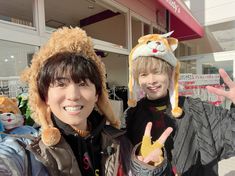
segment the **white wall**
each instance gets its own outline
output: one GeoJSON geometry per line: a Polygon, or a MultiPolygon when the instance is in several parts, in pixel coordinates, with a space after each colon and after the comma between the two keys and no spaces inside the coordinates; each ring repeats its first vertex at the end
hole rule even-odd
{"type": "Polygon", "coordinates": [[[193,15],[201,24],[205,26],[219,23],[228,21],[235,20],[235,0],[186,0],[187,4],[189,4],[190,8],[190,9],[193,15]]]}
{"type": "Polygon", "coordinates": [[[126,38],[126,24],[125,20],[124,15],[119,15],[100,21],[83,27],[83,28],[87,33],[87,34],[93,38],[97,39],[102,40],[116,44],[121,45],[125,48],[127,43],[126,38]]]}
{"type": "Polygon", "coordinates": [[[156,22],[156,7],[157,9],[156,2],[157,4],[156,0],[114,0],[121,4],[127,7],[134,12],[138,14],[147,19],[155,24],[156,22]]]}
{"type": "Polygon", "coordinates": [[[112,88],[114,86],[127,86],[128,84],[128,58],[127,56],[113,53],[109,53],[107,57],[103,58],[102,59],[106,67],[107,77],[108,82],[110,87],[112,88]]]}

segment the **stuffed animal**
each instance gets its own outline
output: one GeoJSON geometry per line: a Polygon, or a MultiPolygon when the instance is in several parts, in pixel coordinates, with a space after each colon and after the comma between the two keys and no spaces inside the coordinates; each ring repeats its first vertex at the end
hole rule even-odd
{"type": "Polygon", "coordinates": [[[12,99],[4,96],[0,96],[0,120],[2,124],[4,129],[7,131],[9,131],[15,128],[23,125],[24,123],[24,119],[22,115],[21,114],[20,110],[17,105],[17,101],[16,99],[12,99]]]}

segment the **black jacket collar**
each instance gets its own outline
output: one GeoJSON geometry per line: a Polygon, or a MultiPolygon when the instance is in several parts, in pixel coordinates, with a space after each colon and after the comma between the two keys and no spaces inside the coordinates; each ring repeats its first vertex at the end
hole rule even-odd
{"type": "MultiPolygon", "coordinates": [[[[97,111],[93,110],[91,114],[89,115],[88,119],[88,123],[92,124],[91,125],[91,134],[86,137],[86,138],[93,137],[97,136],[104,127],[106,121],[104,117],[100,115],[97,111]]],[[[59,129],[62,134],[66,136],[70,135],[74,135],[79,136],[79,134],[69,125],[63,122],[59,119],[53,114],[52,115],[52,120],[55,127],[59,129]]]]}

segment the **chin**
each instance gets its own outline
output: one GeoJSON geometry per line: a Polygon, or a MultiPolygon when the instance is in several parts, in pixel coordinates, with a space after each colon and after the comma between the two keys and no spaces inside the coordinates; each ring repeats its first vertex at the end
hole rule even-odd
{"type": "Polygon", "coordinates": [[[155,96],[147,97],[151,100],[156,100],[164,97],[164,95],[157,95],[159,96],[155,96]]]}

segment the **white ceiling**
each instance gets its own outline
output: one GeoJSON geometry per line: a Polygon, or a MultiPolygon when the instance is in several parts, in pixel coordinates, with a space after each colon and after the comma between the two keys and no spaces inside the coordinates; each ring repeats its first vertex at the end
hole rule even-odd
{"type": "Polygon", "coordinates": [[[203,25],[205,29],[205,35],[203,38],[192,41],[190,43],[195,45],[200,48],[201,52],[204,53],[220,52],[227,51],[235,50],[235,15],[234,11],[235,5],[235,0],[205,0],[201,1],[189,0],[182,0],[185,4],[190,10],[193,15],[199,22],[199,23],[203,25]]]}
{"type": "Polygon", "coordinates": [[[201,38],[188,41],[184,41],[184,43],[187,43],[193,47],[198,48],[198,53],[196,54],[201,54],[217,52],[221,52],[235,50],[235,21],[230,21],[222,23],[221,23],[214,25],[206,26],[204,27],[205,31],[205,33],[204,37],[201,38]]]}
{"type": "Polygon", "coordinates": [[[218,43],[222,50],[223,51],[227,51],[234,50],[235,48],[235,21],[228,21],[230,22],[226,22],[210,26],[208,26],[209,31],[211,32],[215,39],[218,43]]]}

